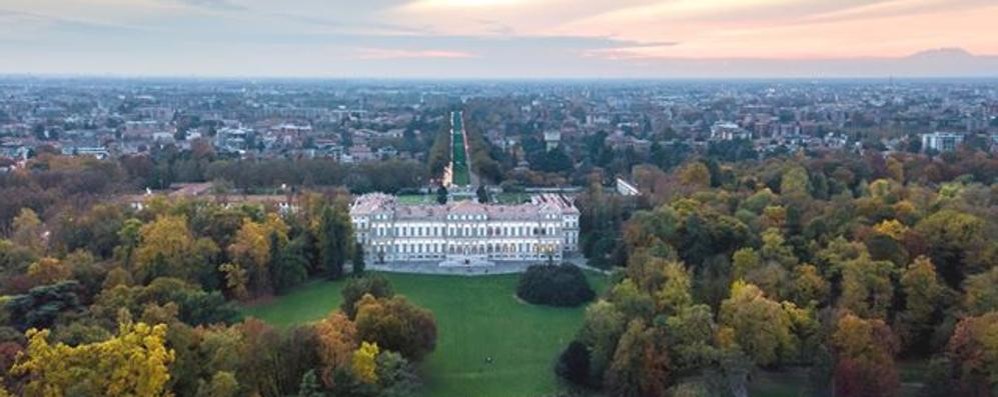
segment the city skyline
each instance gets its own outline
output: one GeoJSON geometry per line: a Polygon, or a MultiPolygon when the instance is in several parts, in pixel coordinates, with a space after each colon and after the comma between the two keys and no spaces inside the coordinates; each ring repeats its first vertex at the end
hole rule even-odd
{"type": "Polygon", "coordinates": [[[258,0],[9,0],[0,6],[0,22],[7,27],[0,35],[0,74],[122,75],[127,76],[398,78],[632,78],[828,77],[998,77],[998,43],[992,39],[990,22],[998,19],[998,5],[991,1],[891,0],[878,1],[766,0],[630,0],[615,2],[552,0],[380,0],[334,4],[328,1],[302,0],[277,3],[258,0]]]}

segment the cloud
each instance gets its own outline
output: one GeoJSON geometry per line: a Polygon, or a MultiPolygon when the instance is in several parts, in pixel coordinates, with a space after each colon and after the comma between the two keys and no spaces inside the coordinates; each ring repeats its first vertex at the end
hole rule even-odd
{"type": "Polygon", "coordinates": [[[239,11],[247,10],[247,7],[233,2],[229,0],[162,0],[169,3],[178,3],[184,5],[200,8],[204,8],[216,10],[239,11]]]}
{"type": "Polygon", "coordinates": [[[379,60],[402,59],[463,59],[476,58],[476,55],[468,52],[448,50],[435,50],[431,49],[417,50],[397,49],[375,48],[361,48],[356,51],[356,58],[363,60],[379,60]]]}

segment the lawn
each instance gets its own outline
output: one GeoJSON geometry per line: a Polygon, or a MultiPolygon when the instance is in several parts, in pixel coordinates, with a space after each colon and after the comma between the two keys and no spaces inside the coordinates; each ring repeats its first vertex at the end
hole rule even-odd
{"type": "Polygon", "coordinates": [[[398,203],[406,205],[421,204],[436,204],[437,197],[433,195],[409,194],[411,195],[398,195],[397,197],[398,203]]]}
{"type": "MultiPolygon", "coordinates": [[[[524,304],[515,299],[514,293],[518,275],[475,277],[385,274],[399,294],[407,296],[410,300],[433,311],[438,323],[438,343],[436,349],[421,366],[420,371],[425,383],[423,395],[437,397],[497,396],[536,397],[556,391],[559,386],[551,368],[558,353],[575,334],[581,323],[583,308],[563,309],[524,304]],[[486,357],[492,357],[493,363],[486,363],[486,357]]],[[[257,317],[277,326],[283,326],[316,320],[338,306],[341,300],[339,290],[344,282],[312,282],[275,301],[244,309],[246,315],[257,317]]],[[[606,286],[606,278],[591,273],[590,279],[599,292],[606,286]]]]}
{"type": "Polygon", "coordinates": [[[454,128],[454,132],[452,136],[452,143],[453,149],[452,158],[453,184],[460,186],[466,186],[470,184],[470,176],[468,167],[467,156],[464,144],[464,135],[463,126],[460,113],[454,113],[452,116],[452,121],[454,128]]]}

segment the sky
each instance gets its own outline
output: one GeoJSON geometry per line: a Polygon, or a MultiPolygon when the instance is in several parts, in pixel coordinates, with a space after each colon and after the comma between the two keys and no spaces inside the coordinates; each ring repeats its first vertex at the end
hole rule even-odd
{"type": "Polygon", "coordinates": [[[387,78],[584,78],[725,77],[962,76],[995,76],[998,72],[998,9],[997,0],[0,0],[0,74],[68,74],[72,75],[387,78]]]}

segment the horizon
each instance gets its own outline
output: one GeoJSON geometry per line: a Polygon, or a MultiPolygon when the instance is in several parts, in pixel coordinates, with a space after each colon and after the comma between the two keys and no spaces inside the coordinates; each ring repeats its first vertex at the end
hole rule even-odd
{"type": "Polygon", "coordinates": [[[598,1],[554,0],[375,0],[362,3],[331,4],[318,0],[294,0],[277,4],[261,0],[10,0],[0,7],[0,21],[6,28],[0,35],[0,74],[221,78],[470,79],[649,79],[968,77],[998,77],[998,43],[991,39],[992,21],[998,20],[998,4],[983,0],[844,0],[626,0],[609,4],[598,1]]]}

